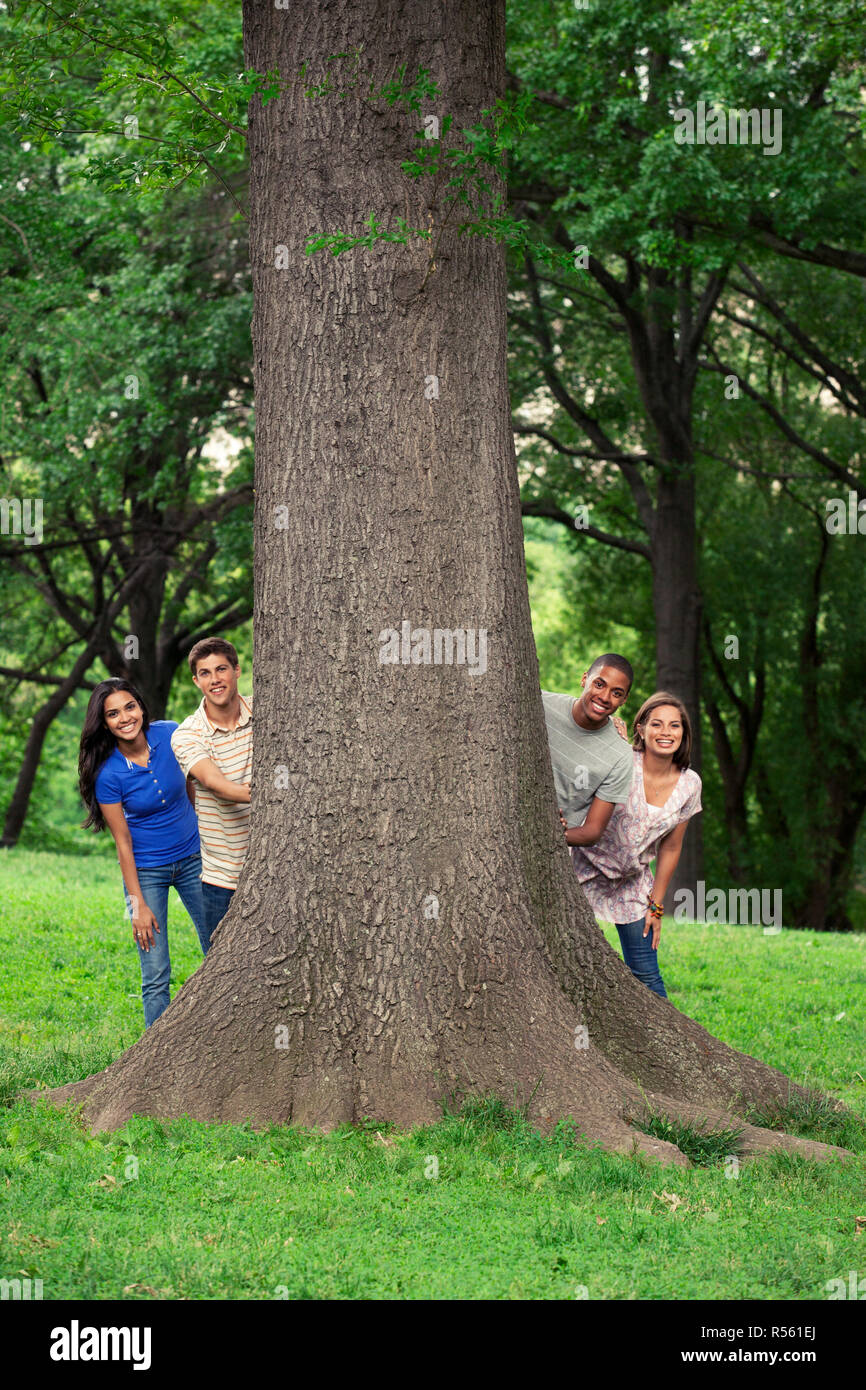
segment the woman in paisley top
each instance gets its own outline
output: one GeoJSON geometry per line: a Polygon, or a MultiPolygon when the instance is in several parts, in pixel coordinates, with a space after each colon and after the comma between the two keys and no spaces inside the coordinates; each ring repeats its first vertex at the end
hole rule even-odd
{"type": "Polygon", "coordinates": [[[616,806],[605,831],[596,845],[572,848],[574,867],[596,917],[616,924],[625,962],[634,975],[653,991],[667,998],[657,960],[664,896],[677,865],[689,819],[701,810],[701,778],[689,767],[691,728],[688,713],[681,699],[662,690],[644,702],[633,722],[634,775],[628,802],[616,806]],[[649,864],[656,859],[655,876],[649,864]]]}

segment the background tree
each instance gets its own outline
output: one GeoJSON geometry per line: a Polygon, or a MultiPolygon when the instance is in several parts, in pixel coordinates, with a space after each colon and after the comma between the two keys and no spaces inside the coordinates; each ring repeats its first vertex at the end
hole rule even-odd
{"type": "MultiPolygon", "coordinates": [[[[536,126],[513,150],[509,190],[515,209],[586,269],[583,285],[547,272],[528,253],[515,294],[516,351],[536,365],[521,376],[530,393],[548,403],[547,420],[527,420],[516,397],[518,432],[545,441],[530,457],[538,466],[556,450],[573,475],[566,494],[549,495],[563,469],[533,481],[526,508],[534,513],[559,501],[560,517],[573,513],[573,502],[594,504],[584,537],[643,555],[651,564],[655,615],[656,685],[677,690],[696,714],[700,701],[702,606],[696,469],[701,445],[695,414],[708,398],[698,383],[709,334],[726,296],[732,266],[744,253],[802,258],[862,274],[863,148],[856,77],[862,58],[863,20],[852,8],[832,16],[824,5],[777,6],[706,3],[688,8],[623,0],[584,8],[532,1],[509,9],[509,86],[535,95],[536,126]],[[779,112],[781,145],[769,158],[753,146],[676,142],[678,111],[696,110],[698,104],[779,112]]],[[[703,873],[699,823],[688,834],[677,882],[687,885],[703,873]]],[[[718,376],[708,412],[715,433],[732,397],[718,376]]]]}

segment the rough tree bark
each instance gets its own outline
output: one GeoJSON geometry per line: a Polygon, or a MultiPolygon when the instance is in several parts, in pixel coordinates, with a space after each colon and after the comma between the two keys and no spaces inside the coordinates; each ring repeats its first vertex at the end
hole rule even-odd
{"type": "MultiPolygon", "coordinates": [[[[310,233],[358,228],[371,209],[388,225],[400,213],[417,227],[442,216],[431,186],[408,183],[399,164],[421,119],[347,95],[308,99],[296,80],[282,99],[250,110],[257,441],[254,620],[256,719],[251,847],[237,893],[205,962],[143,1038],[106,1071],[50,1095],[79,1101],[94,1128],[117,1127],[134,1113],[327,1127],[369,1116],[407,1126],[436,1119],[443,1095],[462,1087],[529,1102],[529,1116],[543,1126],[570,1114],[587,1139],[684,1163],[680,1151],[631,1127],[649,1095],[663,1111],[712,1116],[800,1091],[771,1067],[733,1051],[635,981],[599,933],[573,874],[557,818],[531,628],[506,380],[504,254],[486,239],[445,237],[427,279],[427,244],[380,244],[339,257],[303,255],[310,233]],[[380,663],[380,633],[408,619],[414,629],[485,629],[488,666],[380,663]],[[290,270],[277,269],[277,246],[288,246],[290,270]],[[424,396],[431,375],[439,378],[439,398],[424,396]]],[[[320,79],[326,56],[363,47],[362,72],[431,69],[457,128],[474,123],[504,88],[504,0],[467,0],[441,8],[414,0],[350,0],[280,11],[268,0],[245,0],[246,66],[320,79]]],[[[747,1128],[752,1150],[776,1144],[825,1155],[822,1146],[747,1128]]]]}

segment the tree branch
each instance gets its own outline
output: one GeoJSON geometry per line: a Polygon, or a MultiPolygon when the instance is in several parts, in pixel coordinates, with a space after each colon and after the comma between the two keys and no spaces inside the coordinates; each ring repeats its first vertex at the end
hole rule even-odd
{"type": "MultiPolygon", "coordinates": [[[[19,668],[0,666],[0,676],[10,678],[23,683],[58,686],[63,684],[69,678],[23,670],[19,668]]],[[[81,682],[82,688],[95,689],[93,683],[81,682]]]]}
{"type": "Polygon", "coordinates": [[[540,500],[521,502],[521,515],[550,519],[566,526],[572,533],[584,535],[618,549],[641,555],[644,559],[651,560],[650,548],[642,542],[634,541],[605,532],[594,526],[576,527],[573,517],[555,502],[540,500]]]}
{"type": "Polygon", "coordinates": [[[792,427],[773,403],[754,389],[748,382],[729,366],[724,364],[719,360],[712,347],[708,345],[708,349],[716,359],[714,362],[700,361],[699,365],[702,369],[737,378],[740,386],[750,398],[754,400],[785,436],[803,452],[814,459],[829,473],[857,493],[859,500],[863,494],[863,486],[853,474],[823,451],[812,445],[792,427]]]}
{"type": "Polygon", "coordinates": [[[602,453],[574,448],[563,444],[547,431],[539,427],[532,427],[512,424],[513,433],[523,436],[537,436],[552,444],[556,451],[564,455],[578,457],[592,461],[600,461],[646,463],[656,467],[656,462],[651,455],[622,452],[602,453]]]}

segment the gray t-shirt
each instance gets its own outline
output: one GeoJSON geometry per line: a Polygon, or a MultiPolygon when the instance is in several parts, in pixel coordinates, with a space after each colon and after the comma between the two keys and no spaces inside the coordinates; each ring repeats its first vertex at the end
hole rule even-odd
{"type": "Polygon", "coordinates": [[[585,730],[575,722],[572,715],[574,696],[542,691],[550,754],[558,805],[569,828],[583,824],[594,796],[613,804],[627,802],[632,780],[634,757],[630,744],[618,734],[610,720],[599,730],[585,730]]]}

